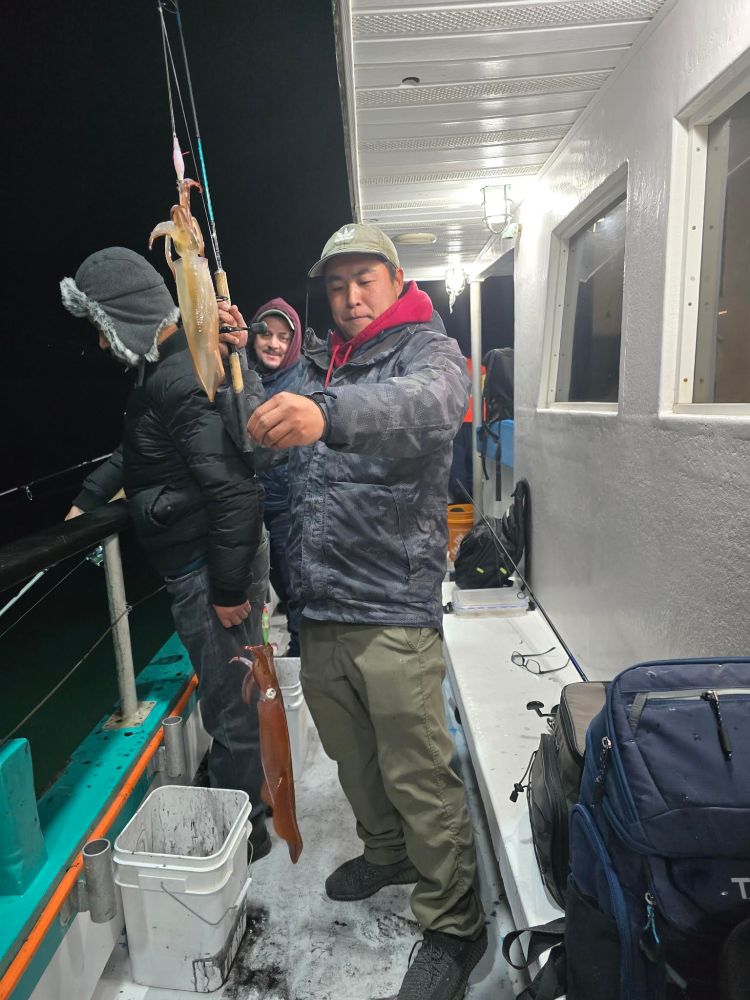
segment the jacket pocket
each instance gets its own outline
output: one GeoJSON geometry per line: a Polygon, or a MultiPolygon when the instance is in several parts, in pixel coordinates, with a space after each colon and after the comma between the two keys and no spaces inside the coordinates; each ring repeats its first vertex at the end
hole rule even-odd
{"type": "Polygon", "coordinates": [[[184,490],[176,490],[168,485],[139,492],[129,498],[134,522],[140,529],[141,535],[149,537],[160,534],[203,506],[201,495],[192,496],[184,490]]]}
{"type": "Polygon", "coordinates": [[[326,491],[322,553],[325,567],[326,590],[329,596],[342,600],[390,603],[402,599],[407,595],[411,568],[398,505],[392,488],[381,485],[338,482],[329,482],[326,491]]]}

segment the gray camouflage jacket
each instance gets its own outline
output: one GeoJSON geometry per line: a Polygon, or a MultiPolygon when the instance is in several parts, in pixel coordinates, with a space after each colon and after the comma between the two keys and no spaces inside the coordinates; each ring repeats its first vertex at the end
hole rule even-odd
{"type": "Polygon", "coordinates": [[[301,377],[296,392],[311,396],[322,405],[329,424],[325,442],[289,450],[291,518],[289,565],[293,591],[301,595],[305,617],[351,623],[440,627],[442,613],[440,589],[446,566],[447,528],[447,488],[453,441],[467,409],[469,386],[465,362],[455,341],[447,336],[437,312],[430,321],[386,329],[361,346],[346,363],[333,371],[328,387],[324,384],[331,360],[331,337],[326,344],[314,338],[305,345],[301,377]]]}

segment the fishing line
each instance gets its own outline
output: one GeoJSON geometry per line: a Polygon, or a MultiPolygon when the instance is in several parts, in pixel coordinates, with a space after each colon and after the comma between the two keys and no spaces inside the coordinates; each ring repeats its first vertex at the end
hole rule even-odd
{"type": "MultiPolygon", "coordinates": [[[[85,556],[41,597],[0,634],[0,640],[3,638],[32,611],[48,597],[78,569],[88,560],[85,556]]],[[[52,567],[48,567],[47,569],[40,572],[30,582],[26,584],[16,596],[0,610],[0,616],[6,612],[18,599],[52,567]]]]}
{"type": "Polygon", "coordinates": [[[206,197],[205,201],[209,226],[209,233],[216,260],[217,270],[223,271],[215,222],[200,131],[197,114],[188,59],[178,1],[174,0],[175,12],[183,56],[183,60],[192,112],[194,128],[199,158],[199,165],[206,197]]]}
{"type": "Polygon", "coordinates": [[[518,578],[522,584],[522,588],[526,590],[570,659],[573,666],[584,681],[588,679],[573,653],[568,646],[549,616],[500,538],[489,520],[479,506],[474,504],[472,496],[459,479],[458,483],[468,499],[479,513],[484,523],[490,532],[495,542],[499,547],[507,560],[512,566],[518,578]]]}
{"type": "Polygon", "coordinates": [[[107,454],[77,463],[57,472],[34,479],[25,484],[4,490],[0,494],[0,498],[11,494],[15,492],[25,492],[26,496],[29,501],[35,499],[30,487],[38,484],[58,477],[75,470],[105,459],[111,457],[112,452],[107,454]]]}
{"type": "MultiPolygon", "coordinates": [[[[192,161],[197,167],[198,163],[191,137],[189,124],[178,76],[167,29],[163,14],[164,8],[173,14],[177,11],[166,6],[160,1],[157,5],[162,25],[162,37],[165,56],[165,68],[167,83],[173,139],[176,138],[176,129],[172,98],[171,80],[173,79],[182,114],[185,131],[192,161]]],[[[207,219],[209,218],[208,206],[204,195],[205,183],[199,193],[207,219]]],[[[218,245],[214,240],[214,235],[209,232],[210,242],[216,258],[218,245]]]]}
{"type": "Polygon", "coordinates": [[[106,637],[111,632],[121,619],[125,617],[142,604],[153,597],[165,588],[163,584],[134,604],[126,606],[125,610],[118,615],[95,641],[83,656],[18,724],[0,740],[0,748],[34,716],[83,664],[106,637]]]}

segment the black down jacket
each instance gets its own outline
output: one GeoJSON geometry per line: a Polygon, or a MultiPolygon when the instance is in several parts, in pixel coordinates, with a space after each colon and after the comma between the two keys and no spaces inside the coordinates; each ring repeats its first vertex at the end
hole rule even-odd
{"type": "MultiPolygon", "coordinates": [[[[212,603],[228,606],[244,602],[251,577],[251,563],[262,533],[262,489],[255,479],[250,457],[243,457],[231,440],[217,407],[211,404],[196,381],[184,332],[180,329],[161,345],[159,362],[146,366],[143,382],[133,389],[128,399],[124,421],[122,451],[123,482],[138,539],[158,571],[169,576],[200,559],[208,561],[212,603]]],[[[87,478],[76,503],[85,510],[110,497],[117,480],[117,451],[110,462],[87,478]]]]}

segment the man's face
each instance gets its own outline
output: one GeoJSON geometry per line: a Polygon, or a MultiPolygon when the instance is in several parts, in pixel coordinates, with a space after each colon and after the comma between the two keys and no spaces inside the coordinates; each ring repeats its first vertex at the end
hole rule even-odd
{"type": "Polygon", "coordinates": [[[393,279],[384,261],[376,256],[368,254],[352,254],[336,256],[326,264],[324,277],[330,307],[334,324],[345,339],[352,339],[391,306],[400,296],[404,282],[403,270],[398,268],[393,279]]]}
{"type": "Polygon", "coordinates": [[[282,363],[292,339],[293,333],[289,325],[281,316],[270,315],[265,317],[267,332],[263,334],[256,334],[254,342],[254,346],[256,357],[268,370],[277,370],[282,363]]]}

